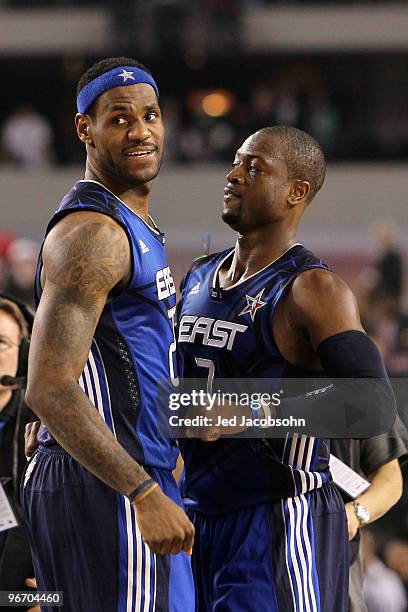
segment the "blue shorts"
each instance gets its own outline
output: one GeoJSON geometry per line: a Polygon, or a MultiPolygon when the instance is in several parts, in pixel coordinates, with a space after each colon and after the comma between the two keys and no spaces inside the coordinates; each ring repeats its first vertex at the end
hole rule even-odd
{"type": "MultiPolygon", "coordinates": [[[[64,606],[46,609],[73,612],[194,612],[194,594],[190,558],[183,553],[169,556],[152,554],[143,540],[137,525],[134,506],[124,497],[105,485],[60,448],[47,448],[41,447],[28,464],[22,486],[22,505],[26,518],[32,549],[35,574],[39,590],[56,590],[64,592],[64,606]]],[[[170,472],[155,470],[153,475],[165,493],[182,507],[177,485],[170,472]]]]}
{"type": "Polygon", "coordinates": [[[221,515],[207,515],[188,509],[187,513],[195,526],[196,532],[193,556],[193,570],[196,588],[197,612],[348,612],[348,580],[349,562],[348,533],[344,504],[334,485],[329,485],[297,497],[242,509],[235,512],[221,515]]]}

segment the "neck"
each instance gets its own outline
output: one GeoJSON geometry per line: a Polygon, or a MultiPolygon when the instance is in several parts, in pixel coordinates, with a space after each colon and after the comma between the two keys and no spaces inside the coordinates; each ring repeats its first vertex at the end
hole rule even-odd
{"type": "Polygon", "coordinates": [[[93,180],[102,184],[124,202],[130,208],[141,217],[150,225],[149,210],[149,196],[151,188],[151,182],[139,185],[130,184],[104,171],[94,168],[88,158],[87,160],[84,178],[88,180],[93,180]]]}
{"type": "Polygon", "coordinates": [[[12,390],[8,389],[4,387],[0,386],[0,412],[5,408],[11,399],[12,394],[12,390]]]}
{"type": "Polygon", "coordinates": [[[256,273],[278,258],[286,251],[297,242],[295,227],[285,231],[282,227],[276,232],[271,226],[267,226],[261,230],[252,231],[245,234],[238,234],[238,238],[235,247],[234,255],[227,274],[229,280],[233,284],[256,273]]]}

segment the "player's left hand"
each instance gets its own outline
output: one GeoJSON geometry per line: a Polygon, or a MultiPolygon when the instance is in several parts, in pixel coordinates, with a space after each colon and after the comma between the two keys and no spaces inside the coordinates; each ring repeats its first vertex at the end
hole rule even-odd
{"type": "Polygon", "coordinates": [[[37,436],[39,429],[41,425],[41,421],[36,421],[34,422],[30,422],[26,424],[24,439],[25,437],[25,455],[28,460],[31,457],[37,449],[39,445],[38,443],[37,436]]]}
{"type": "Polygon", "coordinates": [[[348,526],[349,541],[351,541],[355,536],[360,526],[360,525],[353,506],[352,503],[347,503],[345,506],[346,513],[348,526]]]}
{"type": "MultiPolygon", "coordinates": [[[[245,419],[251,419],[252,415],[249,408],[232,402],[228,402],[221,405],[214,404],[210,408],[203,404],[198,407],[191,408],[187,414],[190,418],[200,416],[207,421],[202,420],[200,425],[186,428],[186,436],[189,438],[199,438],[205,442],[214,442],[221,437],[227,437],[245,432],[249,427],[246,423],[245,419]]],[[[264,418],[264,414],[261,410],[260,418],[264,418]]]]}
{"type": "Polygon", "coordinates": [[[189,438],[198,438],[205,442],[214,442],[219,439],[222,434],[222,428],[216,426],[220,412],[217,406],[213,406],[210,410],[206,404],[202,404],[198,407],[191,408],[186,415],[192,419],[195,417],[202,417],[202,424],[195,426],[188,426],[186,429],[186,436],[189,438]]]}

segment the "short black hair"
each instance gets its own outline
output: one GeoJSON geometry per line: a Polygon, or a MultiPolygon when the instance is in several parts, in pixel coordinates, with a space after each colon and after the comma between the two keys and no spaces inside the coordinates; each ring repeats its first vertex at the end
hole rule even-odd
{"type": "Polygon", "coordinates": [[[273,126],[264,128],[260,131],[264,131],[279,139],[289,179],[296,179],[309,181],[310,187],[310,191],[308,203],[312,201],[314,197],[323,185],[325,177],[325,156],[318,142],[308,133],[294,127],[286,126],[273,126]]]}
{"type": "MultiPolygon", "coordinates": [[[[81,77],[77,86],[77,97],[81,90],[90,82],[99,76],[115,68],[123,66],[134,66],[143,70],[152,76],[152,72],[141,63],[134,59],[125,57],[111,57],[99,61],[90,66],[81,77]]],[[[95,102],[87,109],[87,114],[93,115],[95,108],[94,106],[95,102]]]]}

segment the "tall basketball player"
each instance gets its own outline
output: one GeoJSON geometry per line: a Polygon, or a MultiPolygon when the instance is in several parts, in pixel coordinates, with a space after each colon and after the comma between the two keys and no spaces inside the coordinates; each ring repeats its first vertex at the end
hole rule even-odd
{"type": "Polygon", "coordinates": [[[148,213],[150,190],[161,164],[164,134],[156,83],[146,67],[129,58],[113,58],[96,63],[83,75],[78,86],[76,129],[87,150],[85,178],[76,183],[60,204],[47,228],[35,280],[38,306],[32,337],[27,401],[44,425],[39,435],[40,447],[31,460],[25,476],[22,497],[31,536],[38,589],[64,591],[63,612],[194,611],[194,598],[189,553],[193,545],[194,529],[183,510],[180,496],[172,474],[178,452],[175,443],[157,435],[154,387],[158,379],[176,380],[173,321],[175,310],[175,288],[165,255],[164,238],[148,213]]]}

